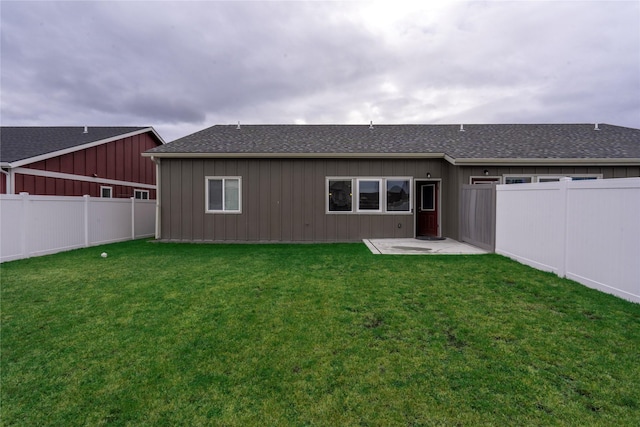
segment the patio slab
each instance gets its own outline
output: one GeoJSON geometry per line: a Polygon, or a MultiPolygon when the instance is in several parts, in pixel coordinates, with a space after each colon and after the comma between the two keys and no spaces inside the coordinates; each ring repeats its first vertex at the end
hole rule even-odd
{"type": "Polygon", "coordinates": [[[373,254],[398,255],[421,255],[436,254],[440,255],[445,254],[455,255],[468,254],[485,254],[489,252],[465,243],[459,242],[453,239],[447,238],[443,240],[423,240],[408,238],[400,239],[362,239],[373,254]]]}

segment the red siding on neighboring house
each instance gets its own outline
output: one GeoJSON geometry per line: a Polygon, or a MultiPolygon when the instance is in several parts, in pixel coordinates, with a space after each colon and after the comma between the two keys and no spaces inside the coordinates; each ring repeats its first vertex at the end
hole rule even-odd
{"type": "Polygon", "coordinates": [[[3,172],[1,175],[0,173],[0,194],[5,194],[7,193],[6,182],[6,176],[3,172]]]}
{"type": "MultiPolygon", "coordinates": [[[[79,196],[87,194],[93,197],[101,197],[101,186],[112,187],[112,197],[132,197],[135,188],[149,191],[149,198],[155,198],[155,190],[136,186],[136,183],[155,185],[155,166],[149,157],[141,157],[141,153],[159,145],[157,139],[147,132],[96,146],[29,164],[23,166],[23,168],[83,176],[99,179],[118,180],[132,185],[121,185],[109,183],[92,182],[54,177],[46,177],[15,173],[15,193],[26,192],[39,195],[56,195],[79,196]]],[[[5,175],[2,175],[2,192],[6,193],[5,175]]]]}

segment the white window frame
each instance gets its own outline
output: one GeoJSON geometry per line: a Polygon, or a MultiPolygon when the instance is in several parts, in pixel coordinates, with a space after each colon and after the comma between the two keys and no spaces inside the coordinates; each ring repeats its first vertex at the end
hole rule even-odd
{"type": "Polygon", "coordinates": [[[521,184],[519,183],[508,183],[507,181],[508,179],[519,178],[528,178],[530,181],[527,183],[531,183],[535,182],[535,176],[530,174],[507,174],[503,175],[503,183],[511,185],[516,184],[521,184]]]}
{"type": "Polygon", "coordinates": [[[391,176],[387,177],[381,176],[325,176],[325,213],[331,215],[352,214],[365,215],[369,214],[398,215],[413,215],[414,203],[413,205],[414,178],[405,176],[391,176]],[[351,181],[351,200],[352,202],[350,211],[331,211],[329,204],[329,195],[330,191],[329,186],[329,181],[351,181]],[[405,181],[408,183],[409,195],[409,209],[400,211],[387,210],[387,181],[405,181]],[[378,182],[380,194],[380,202],[379,209],[360,209],[360,187],[359,183],[363,181],[374,181],[378,182]]]}
{"type": "Polygon", "coordinates": [[[549,174],[547,175],[543,174],[535,176],[535,180],[534,182],[555,182],[559,181],[563,178],[571,178],[573,181],[573,178],[579,178],[586,179],[584,178],[597,179],[602,179],[604,175],[600,174],[591,173],[593,174],[586,173],[581,174],[549,174]],[[546,181],[541,181],[541,179],[547,179],[546,181]]]}
{"type": "Polygon", "coordinates": [[[216,214],[242,214],[242,176],[205,176],[205,213],[216,214]],[[225,202],[225,180],[238,180],[238,210],[229,210],[224,206],[225,202]],[[218,180],[222,181],[222,209],[216,210],[209,209],[209,182],[212,180],[218,180]]]}
{"type": "Polygon", "coordinates": [[[389,214],[411,214],[413,211],[413,181],[412,177],[383,177],[383,191],[384,205],[383,212],[389,214]],[[387,189],[387,183],[390,181],[407,181],[409,190],[409,210],[388,210],[387,189]]]}
{"type": "Polygon", "coordinates": [[[141,200],[149,200],[149,191],[147,190],[138,189],[134,189],[133,195],[134,199],[141,200]],[[140,196],[142,197],[137,197],[138,194],[142,195],[140,196]]]}
{"type": "Polygon", "coordinates": [[[423,194],[420,195],[421,202],[421,206],[418,208],[422,211],[429,212],[435,212],[438,204],[436,189],[437,185],[435,182],[430,182],[421,185],[421,190],[426,187],[432,187],[432,196],[431,201],[433,205],[431,208],[425,208],[424,205],[425,199],[423,194]]]}
{"type": "Polygon", "coordinates": [[[109,186],[100,186],[100,197],[103,198],[113,198],[113,187],[109,186]],[[104,193],[102,193],[106,190],[108,190],[109,194],[108,196],[104,196],[104,193]]]}
{"type": "Polygon", "coordinates": [[[381,213],[386,203],[385,196],[387,191],[383,191],[383,184],[382,186],[383,179],[375,177],[369,178],[366,177],[362,178],[356,178],[356,192],[357,196],[356,203],[356,211],[360,213],[381,213]],[[360,209],[360,182],[378,182],[379,205],[378,209],[360,209]]]}
{"type": "Polygon", "coordinates": [[[500,176],[489,176],[482,175],[478,176],[470,176],[469,180],[469,184],[475,185],[492,184],[501,184],[502,180],[500,176]],[[477,178],[480,182],[474,182],[477,178]]]}
{"type": "Polygon", "coordinates": [[[325,195],[326,195],[325,201],[326,203],[326,214],[350,214],[354,212],[354,201],[356,193],[354,186],[355,179],[352,177],[326,177],[325,183],[326,187],[325,195]],[[351,191],[350,195],[351,199],[351,210],[345,211],[347,210],[338,211],[340,210],[330,210],[329,200],[330,192],[330,181],[351,181],[351,191]]]}

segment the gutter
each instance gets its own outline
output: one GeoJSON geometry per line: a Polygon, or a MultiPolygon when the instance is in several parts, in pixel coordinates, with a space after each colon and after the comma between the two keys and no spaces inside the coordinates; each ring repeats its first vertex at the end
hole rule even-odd
{"type": "Polygon", "coordinates": [[[294,159],[299,158],[310,158],[314,159],[325,158],[379,158],[384,159],[388,158],[401,159],[430,158],[436,158],[440,159],[445,158],[445,153],[225,153],[189,153],[173,152],[169,153],[155,152],[144,152],[141,156],[155,158],[290,158],[294,159]]]}
{"type": "Polygon", "coordinates": [[[454,165],[461,166],[547,166],[551,165],[574,166],[640,166],[640,158],[521,158],[463,158],[455,159],[445,155],[445,159],[454,165]]]}
{"type": "Polygon", "coordinates": [[[460,166],[547,166],[552,165],[575,166],[640,166],[640,158],[505,158],[455,158],[445,153],[227,153],[202,153],[172,152],[168,153],[156,152],[144,152],[141,156],[155,158],[275,158],[299,159],[306,158],[318,159],[323,158],[340,159],[361,158],[402,159],[443,159],[453,165],[460,166]]]}
{"type": "Polygon", "coordinates": [[[156,166],[156,210],[155,214],[156,218],[155,227],[155,239],[160,241],[161,235],[161,183],[160,176],[161,170],[160,166],[161,160],[154,156],[150,156],[151,160],[156,166]]]}

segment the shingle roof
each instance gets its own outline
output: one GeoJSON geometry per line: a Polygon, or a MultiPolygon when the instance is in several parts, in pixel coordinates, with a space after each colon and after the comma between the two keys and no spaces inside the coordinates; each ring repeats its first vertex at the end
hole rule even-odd
{"type": "Polygon", "coordinates": [[[456,159],[640,159],[640,129],[601,124],[596,131],[594,124],[491,124],[487,125],[465,125],[462,132],[460,125],[374,125],[372,129],[367,125],[240,125],[216,125],[146,152],[150,154],[183,154],[187,157],[194,154],[227,155],[236,153],[240,155],[255,154],[268,156],[302,154],[330,155],[335,154],[410,154],[441,153],[456,159]]]}
{"type": "Polygon", "coordinates": [[[88,127],[88,132],[84,134],[84,127],[0,127],[0,162],[9,163],[63,150],[90,143],[95,142],[146,129],[150,127],[88,127]]]}

